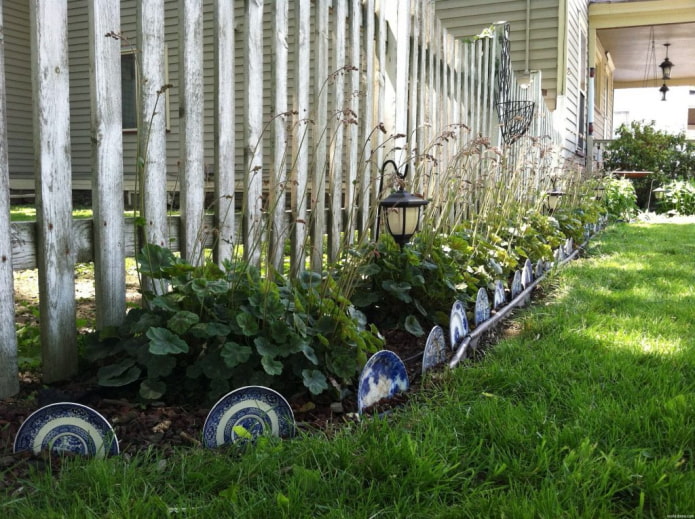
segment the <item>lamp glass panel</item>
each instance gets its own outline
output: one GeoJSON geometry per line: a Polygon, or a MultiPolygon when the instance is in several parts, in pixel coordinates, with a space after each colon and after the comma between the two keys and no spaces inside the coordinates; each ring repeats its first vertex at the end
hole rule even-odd
{"type": "Polygon", "coordinates": [[[387,211],[387,225],[392,235],[397,236],[412,236],[417,230],[419,222],[420,207],[411,207],[405,208],[401,207],[399,208],[392,208],[387,211]]]}

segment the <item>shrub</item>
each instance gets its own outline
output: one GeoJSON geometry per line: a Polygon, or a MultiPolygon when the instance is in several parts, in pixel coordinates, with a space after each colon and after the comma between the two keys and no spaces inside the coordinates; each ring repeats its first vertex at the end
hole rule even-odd
{"type": "Polygon", "coordinates": [[[226,262],[222,270],[212,263],[197,268],[178,258],[170,250],[148,244],[139,256],[140,271],[148,277],[166,281],[172,289],[163,295],[147,294],[147,308],[130,310],[123,326],[94,337],[89,352],[92,360],[101,360],[103,364],[98,373],[98,382],[104,386],[125,386],[139,381],[139,396],[148,399],[205,393],[213,400],[235,387],[253,384],[263,385],[287,392],[305,388],[318,395],[331,387],[340,389],[352,382],[367,358],[367,353],[375,351],[382,345],[375,329],[368,329],[364,315],[352,306],[340,293],[333,278],[306,271],[292,281],[279,276],[275,280],[262,277],[258,269],[247,264],[226,262]]]}
{"type": "Polygon", "coordinates": [[[649,171],[653,173],[649,178],[634,180],[638,206],[647,209],[653,180],[657,186],[669,180],[681,178],[689,179],[695,177],[695,144],[686,141],[684,133],[673,135],[656,129],[653,122],[649,124],[642,122],[633,121],[629,126],[621,125],[617,131],[618,137],[608,145],[604,166],[607,170],[638,170],[649,171]]]}
{"type": "Polygon", "coordinates": [[[605,187],[604,201],[606,210],[609,216],[615,218],[628,220],[634,216],[637,212],[637,200],[634,186],[628,179],[623,179],[607,178],[604,183],[605,187]]]}
{"type": "Polygon", "coordinates": [[[691,215],[695,214],[695,183],[692,181],[687,181],[678,180],[669,183],[663,186],[665,191],[663,200],[659,202],[658,206],[661,211],[674,211],[678,214],[683,215],[691,215]]]}

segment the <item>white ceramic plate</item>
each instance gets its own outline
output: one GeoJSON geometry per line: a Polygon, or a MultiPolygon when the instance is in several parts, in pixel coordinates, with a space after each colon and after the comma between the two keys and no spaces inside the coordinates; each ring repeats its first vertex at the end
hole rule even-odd
{"type": "Polygon", "coordinates": [[[68,402],[62,402],[45,406],[32,413],[21,425],[16,435],[14,445],[14,452],[30,450],[36,453],[46,450],[56,453],[69,453],[102,458],[108,455],[115,455],[119,453],[118,441],[112,427],[106,419],[96,411],[84,405],[68,402]]]}

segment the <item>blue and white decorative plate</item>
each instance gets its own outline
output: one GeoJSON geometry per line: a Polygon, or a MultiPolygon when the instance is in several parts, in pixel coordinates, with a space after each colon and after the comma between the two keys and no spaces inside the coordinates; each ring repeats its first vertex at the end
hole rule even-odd
{"type": "Polygon", "coordinates": [[[475,325],[478,326],[483,322],[489,319],[491,313],[489,301],[486,289],[481,287],[478,292],[476,300],[475,309],[475,325]]]}
{"type": "Polygon", "coordinates": [[[469,328],[465,310],[463,303],[460,301],[456,301],[452,306],[450,314],[449,332],[450,338],[450,344],[452,349],[456,349],[461,340],[469,334],[469,328]]]}
{"type": "Polygon", "coordinates": [[[494,301],[493,305],[494,309],[498,309],[506,303],[506,296],[504,284],[501,280],[496,280],[494,286],[494,297],[493,301],[494,301]]]}
{"type": "Polygon", "coordinates": [[[533,268],[531,263],[529,259],[526,259],[522,273],[522,286],[525,290],[533,281],[533,268]]]}
{"type": "Polygon", "coordinates": [[[522,285],[521,278],[522,276],[521,271],[516,271],[513,278],[511,292],[512,299],[516,298],[523,290],[522,285]]]}
{"type": "Polygon", "coordinates": [[[284,438],[293,436],[295,431],[295,423],[291,406],[281,394],[269,388],[262,386],[245,386],[229,393],[220,399],[212,408],[208,414],[203,427],[203,444],[209,448],[214,448],[240,441],[252,440],[263,434],[267,434],[284,438]]]}
{"type": "Polygon", "coordinates": [[[422,374],[433,367],[443,363],[446,361],[446,344],[443,329],[439,326],[433,327],[428,336],[423,354],[422,363],[422,374]]]}
{"type": "Polygon", "coordinates": [[[545,264],[544,260],[540,259],[536,264],[534,272],[535,274],[535,279],[539,278],[545,274],[545,264]]]}
{"type": "Polygon", "coordinates": [[[366,363],[360,376],[358,388],[358,410],[360,414],[367,408],[398,393],[407,391],[409,387],[408,375],[404,364],[396,354],[387,350],[381,350],[373,355],[366,363]]]}
{"type": "Polygon", "coordinates": [[[68,402],[62,402],[45,406],[32,413],[21,425],[15,437],[13,452],[19,452],[29,450],[36,453],[46,450],[56,453],[70,453],[101,458],[119,453],[119,447],[117,438],[109,422],[98,412],[84,405],[68,402]]]}

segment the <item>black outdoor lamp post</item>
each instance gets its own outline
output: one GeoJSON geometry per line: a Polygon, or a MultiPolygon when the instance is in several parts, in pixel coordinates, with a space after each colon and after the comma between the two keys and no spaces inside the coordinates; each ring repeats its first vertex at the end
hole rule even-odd
{"type": "Polygon", "coordinates": [[[409,241],[412,236],[419,228],[420,217],[422,208],[427,205],[429,201],[404,190],[403,181],[407,174],[407,165],[403,174],[400,173],[396,164],[393,160],[387,160],[382,167],[382,182],[383,178],[384,170],[389,163],[396,169],[396,174],[401,181],[399,190],[391,193],[388,197],[379,202],[379,208],[382,213],[385,213],[385,218],[387,229],[401,248],[409,241]]]}

